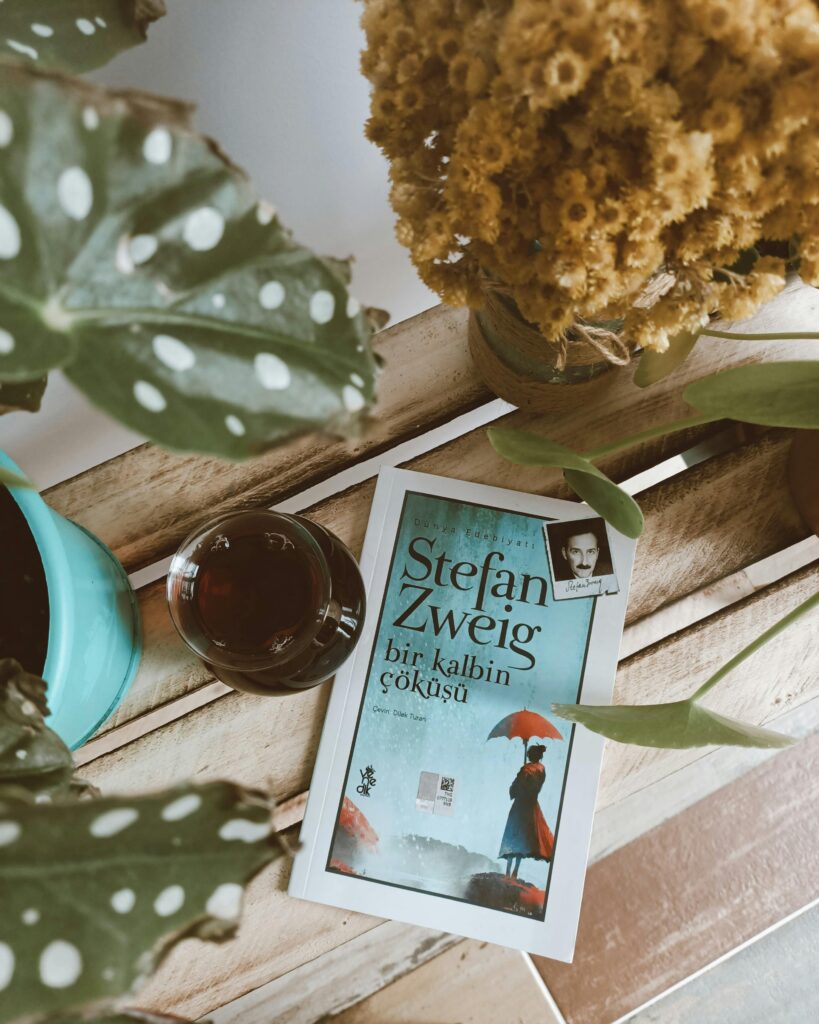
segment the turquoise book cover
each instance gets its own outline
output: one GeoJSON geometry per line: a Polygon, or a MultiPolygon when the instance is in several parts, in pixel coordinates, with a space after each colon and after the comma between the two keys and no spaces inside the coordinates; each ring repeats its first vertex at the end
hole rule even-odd
{"type": "Polygon", "coordinates": [[[407,488],[390,549],[378,553],[390,562],[381,601],[368,611],[377,621],[339,801],[333,801],[334,823],[324,869],[328,873],[542,921],[548,905],[555,851],[560,848],[567,773],[574,736],[572,725],[551,715],[551,703],[579,701],[597,605],[617,578],[604,522],[588,518],[550,534],[549,517],[407,488]]]}

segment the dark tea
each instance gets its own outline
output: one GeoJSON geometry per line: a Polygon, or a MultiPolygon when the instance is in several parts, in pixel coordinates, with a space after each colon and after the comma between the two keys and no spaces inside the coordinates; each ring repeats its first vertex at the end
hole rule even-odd
{"type": "Polygon", "coordinates": [[[167,592],[173,621],[185,642],[210,665],[218,678],[237,689],[266,694],[313,686],[332,676],[353,650],[363,625],[365,606],[363,582],[352,554],[335,536],[306,518],[268,511],[236,513],[216,521],[186,540],[174,557],[168,577],[167,592]]]}
{"type": "Polygon", "coordinates": [[[14,658],[30,673],[41,675],[45,664],[49,630],[49,606],[47,585],[41,558],[35,541],[24,515],[6,487],[0,485],[0,535],[3,547],[2,566],[0,570],[0,658],[14,658]]]}

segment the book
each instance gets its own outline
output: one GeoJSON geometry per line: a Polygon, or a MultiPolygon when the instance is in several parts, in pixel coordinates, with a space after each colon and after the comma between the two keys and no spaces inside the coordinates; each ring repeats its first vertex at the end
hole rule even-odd
{"type": "Polygon", "coordinates": [[[603,747],[603,738],[553,715],[552,703],[610,703],[636,543],[615,531],[586,505],[385,467],[379,474],[361,561],[369,605],[361,641],[334,681],[289,887],[294,896],[488,941],[571,962],[575,942],[603,747]]]}

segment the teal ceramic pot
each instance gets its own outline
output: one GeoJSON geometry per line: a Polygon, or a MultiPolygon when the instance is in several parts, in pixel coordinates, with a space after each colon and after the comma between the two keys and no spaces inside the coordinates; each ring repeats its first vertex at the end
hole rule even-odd
{"type": "MultiPolygon", "coordinates": [[[[125,572],[113,553],[90,532],[52,511],[34,489],[9,488],[9,492],[22,513],[34,539],[45,576],[48,601],[48,637],[43,671],[51,713],[48,723],[73,750],[94,733],[120,703],[136,673],[141,653],[141,634],[138,604],[125,572]]],[[[15,472],[21,472],[5,454],[0,451],[0,465],[15,472]]]]}

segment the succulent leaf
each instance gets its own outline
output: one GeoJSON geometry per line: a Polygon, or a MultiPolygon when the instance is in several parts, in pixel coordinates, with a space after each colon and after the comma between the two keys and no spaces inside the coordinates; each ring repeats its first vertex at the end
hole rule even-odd
{"type": "Polygon", "coordinates": [[[689,384],[683,392],[684,400],[705,414],[767,426],[806,428],[819,428],[819,361],[784,361],[739,366],[713,374],[689,384]]]}
{"type": "Polygon", "coordinates": [[[0,1024],[68,1010],[104,1009],[138,989],[173,945],[185,936],[220,941],[236,931],[246,882],[283,851],[279,841],[270,832],[271,804],[263,795],[221,781],[204,785],[188,784],[148,796],[103,798],[71,804],[40,805],[0,799],[0,957],[5,985],[0,1003],[0,1024]]]}
{"type": "Polygon", "coordinates": [[[644,522],[642,512],[634,499],[612,481],[585,457],[554,441],[526,431],[502,428],[489,428],[487,432],[490,442],[498,453],[513,463],[563,469],[565,479],[575,492],[616,529],[628,537],[635,538],[640,536],[644,522]]]}
{"type": "Polygon", "coordinates": [[[634,382],[637,386],[643,388],[650,386],[674,372],[687,358],[696,344],[699,336],[699,332],[681,331],[670,338],[668,348],[662,353],[647,349],[643,352],[635,372],[634,382]]]}
{"type": "Polygon", "coordinates": [[[148,26],[166,13],[165,0],[4,0],[0,10],[0,53],[45,69],[81,72],[102,66],[122,51],[144,42],[148,26]]]}
{"type": "Polygon", "coordinates": [[[690,748],[717,744],[748,747],[775,748],[790,745],[794,740],[789,736],[719,715],[690,700],[659,704],[602,706],[553,704],[552,711],[559,717],[585,726],[592,731],[620,743],[661,748],[690,748]]]}
{"type": "Polygon", "coordinates": [[[376,367],[369,345],[372,329],[365,313],[349,295],[337,261],[319,258],[292,241],[269,206],[258,201],[244,177],[210,141],[190,130],[186,105],[133,93],[116,93],[17,66],[0,64],[0,109],[8,120],[8,140],[0,167],[0,324],[6,342],[0,347],[0,380],[23,381],[58,367],[99,406],[151,439],[174,449],[204,452],[239,459],[261,452],[289,436],[318,429],[354,434],[373,399],[376,367]]]}

